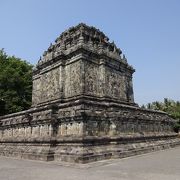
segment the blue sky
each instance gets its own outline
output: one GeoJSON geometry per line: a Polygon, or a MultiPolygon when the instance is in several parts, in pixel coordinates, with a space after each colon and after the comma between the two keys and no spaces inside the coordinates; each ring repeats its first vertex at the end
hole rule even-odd
{"type": "Polygon", "coordinates": [[[59,34],[69,27],[76,25],[81,22],[94,26],[100,29],[109,37],[111,41],[114,40],[118,47],[120,47],[127,58],[129,63],[136,69],[133,80],[134,86],[135,101],[140,104],[151,102],[157,100],[162,101],[164,97],[170,98],[176,100],[180,100],[180,12],[180,0],[0,0],[0,48],[5,48],[7,54],[16,56],[26,60],[35,65],[43,51],[47,49],[50,43],[55,41],[59,34]]]}

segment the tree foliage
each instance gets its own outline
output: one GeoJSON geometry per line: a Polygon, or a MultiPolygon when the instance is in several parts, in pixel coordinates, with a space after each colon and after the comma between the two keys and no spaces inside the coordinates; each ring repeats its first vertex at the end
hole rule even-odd
{"type": "Polygon", "coordinates": [[[3,49],[1,50],[0,51],[0,115],[3,115],[20,111],[28,109],[31,105],[32,89],[32,65],[27,62],[15,57],[16,56],[9,56],[5,53],[3,49]]]}
{"type": "Polygon", "coordinates": [[[177,120],[177,124],[175,126],[175,131],[176,131],[180,130],[180,101],[176,101],[166,98],[164,98],[164,102],[160,102],[156,101],[151,103],[149,103],[146,105],[141,106],[148,109],[150,109],[164,111],[168,113],[171,117],[177,120]]]}

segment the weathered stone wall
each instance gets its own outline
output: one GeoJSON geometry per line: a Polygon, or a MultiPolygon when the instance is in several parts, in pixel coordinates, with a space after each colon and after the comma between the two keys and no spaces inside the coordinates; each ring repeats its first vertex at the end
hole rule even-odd
{"type": "Polygon", "coordinates": [[[33,94],[32,101],[33,106],[41,105],[48,102],[56,100],[62,101],[66,101],[70,98],[80,96],[95,96],[101,98],[106,98],[109,100],[115,100],[120,102],[118,103],[134,104],[132,78],[134,70],[127,62],[127,60],[124,55],[121,55],[121,50],[117,48],[115,44],[109,42],[107,37],[101,32],[93,28],[86,27],[84,24],[78,27],[69,31],[59,38],[57,40],[53,46],[52,44],[44,54],[42,59],[40,59],[34,71],[33,80],[33,94]]]}
{"type": "Polygon", "coordinates": [[[115,69],[113,70],[111,69],[107,66],[103,64],[98,64],[93,62],[87,61],[84,62],[85,72],[85,93],[86,95],[90,95],[98,97],[102,97],[104,98],[109,97],[107,98],[118,100],[122,102],[128,102],[127,85],[128,81],[126,81],[126,74],[119,71],[115,69]]]}
{"type": "Polygon", "coordinates": [[[123,101],[127,101],[127,95],[126,91],[127,92],[125,80],[125,75],[119,72],[114,70],[113,72],[111,69],[107,68],[106,75],[106,84],[105,82],[106,86],[105,88],[106,90],[106,96],[111,97],[109,98],[113,98],[123,101]]]}
{"type": "Polygon", "coordinates": [[[70,135],[81,136],[83,135],[83,120],[79,113],[76,112],[75,109],[78,110],[79,106],[76,106],[70,109],[69,108],[61,109],[56,109],[55,111],[53,106],[47,107],[46,107],[39,109],[33,109],[19,113],[14,114],[6,116],[0,118],[1,123],[0,130],[0,142],[9,141],[20,141],[18,142],[25,141],[31,142],[38,141],[50,141],[51,138],[70,136],[70,135]]]}
{"type": "Polygon", "coordinates": [[[112,62],[108,62],[107,60],[99,59],[84,59],[83,56],[84,54],[82,52],[82,56],[75,60],[69,59],[63,65],[61,64],[57,65],[55,68],[51,66],[48,67],[48,70],[44,70],[37,75],[34,76],[33,85],[33,106],[47,102],[55,100],[65,100],[69,98],[86,95],[95,97],[113,99],[120,102],[130,103],[134,103],[132,83],[132,74],[127,72],[124,68],[121,72],[120,63],[118,63],[112,67],[112,62]]]}
{"type": "Polygon", "coordinates": [[[48,67],[48,69],[41,72],[37,75],[34,76],[33,83],[33,95],[32,102],[33,106],[47,102],[54,101],[52,100],[64,99],[68,98],[82,94],[82,90],[81,85],[82,81],[81,74],[81,64],[80,60],[74,62],[70,59],[69,58],[64,65],[60,64],[56,65],[56,67],[52,66],[48,67]]]}
{"type": "Polygon", "coordinates": [[[51,120],[51,110],[34,111],[29,110],[23,112],[6,116],[3,118],[1,118],[1,122],[2,124],[0,128],[1,135],[0,138],[1,141],[32,141],[36,139],[37,138],[50,138],[52,133],[51,120]]]}
{"type": "Polygon", "coordinates": [[[81,63],[80,61],[77,61],[70,63],[65,66],[65,74],[63,78],[66,79],[63,81],[65,81],[64,85],[65,87],[64,98],[67,98],[79,95],[82,93],[81,86],[81,84],[83,80],[81,77],[81,63]]]}
{"type": "Polygon", "coordinates": [[[109,137],[130,136],[128,135],[137,136],[162,135],[173,134],[173,124],[174,122],[167,114],[159,112],[143,110],[139,108],[135,108],[126,106],[120,106],[114,107],[112,106],[108,107],[102,104],[98,106],[96,104],[90,105],[84,104],[84,109],[82,112],[82,105],[78,105],[66,108],[54,107],[52,106],[39,109],[32,109],[21,113],[3,117],[1,117],[0,137],[0,141],[31,141],[38,140],[36,141],[48,140],[53,136],[56,140],[70,136],[84,137],[88,136],[109,137]]]}
{"type": "Polygon", "coordinates": [[[67,106],[67,103],[56,106],[47,106],[39,108],[34,108],[27,111],[6,116],[0,118],[0,154],[2,155],[18,157],[31,159],[63,161],[85,163],[97,160],[121,157],[125,157],[131,155],[148,152],[155,150],[177,146],[180,142],[173,130],[173,125],[174,121],[166,114],[161,112],[143,110],[139,108],[116,104],[105,104],[97,102],[92,104],[87,103],[81,104],[71,104],[71,106],[67,106]]]}
{"type": "Polygon", "coordinates": [[[100,105],[101,106],[96,106],[95,104],[87,107],[86,108],[90,110],[86,112],[89,116],[84,126],[85,126],[86,131],[86,135],[97,136],[107,136],[111,137],[120,136],[126,136],[131,135],[135,137],[136,136],[162,135],[169,134],[173,133],[173,126],[174,122],[167,114],[160,112],[143,110],[143,109],[124,106],[108,107],[100,105]]]}

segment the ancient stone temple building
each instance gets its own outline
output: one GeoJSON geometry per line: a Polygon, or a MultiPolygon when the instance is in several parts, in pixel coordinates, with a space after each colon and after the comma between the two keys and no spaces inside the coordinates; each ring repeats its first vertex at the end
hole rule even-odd
{"type": "Polygon", "coordinates": [[[0,155],[32,159],[52,161],[50,160],[82,163],[86,163],[104,159],[119,158],[171,147],[177,146],[180,142],[173,130],[174,120],[165,113],[156,111],[141,109],[134,101],[133,92],[132,75],[135,70],[128,64],[127,60],[115,43],[109,41],[108,37],[102,32],[94,27],[90,27],[84,24],[80,24],[62,33],[43,55],[37,64],[33,72],[33,85],[32,108],[28,110],[0,117],[0,155]]]}

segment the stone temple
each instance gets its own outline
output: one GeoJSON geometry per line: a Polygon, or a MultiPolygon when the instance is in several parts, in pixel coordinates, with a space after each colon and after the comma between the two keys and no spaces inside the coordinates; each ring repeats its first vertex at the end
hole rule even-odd
{"type": "Polygon", "coordinates": [[[28,110],[0,117],[0,155],[31,159],[50,161],[62,161],[80,163],[86,163],[105,159],[120,158],[172,147],[180,144],[177,134],[173,130],[174,120],[163,112],[142,109],[134,102],[132,76],[135,71],[132,66],[128,64],[127,60],[115,43],[110,41],[106,35],[98,29],[82,24],[70,28],[61,34],[42,56],[33,71],[33,85],[32,108],[28,110]]]}

